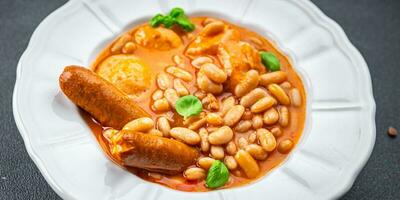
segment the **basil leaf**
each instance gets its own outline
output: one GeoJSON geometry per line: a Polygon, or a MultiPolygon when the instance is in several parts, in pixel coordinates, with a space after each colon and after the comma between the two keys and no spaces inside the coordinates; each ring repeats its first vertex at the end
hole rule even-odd
{"type": "Polygon", "coordinates": [[[261,60],[264,66],[268,68],[269,70],[273,72],[274,71],[279,71],[280,69],[280,62],[279,60],[273,53],[269,52],[261,51],[260,54],[261,60]]]}
{"type": "Polygon", "coordinates": [[[195,29],[195,25],[194,24],[190,22],[191,21],[184,16],[182,16],[177,18],[176,19],[176,23],[184,29],[184,31],[189,32],[193,31],[195,29]]]}
{"type": "Polygon", "coordinates": [[[168,15],[169,16],[165,16],[162,21],[162,22],[166,28],[171,28],[175,23],[175,19],[172,17],[168,15]]]}
{"type": "Polygon", "coordinates": [[[202,110],[202,104],[200,100],[195,96],[191,95],[187,95],[180,98],[176,101],[175,107],[177,112],[182,116],[186,118],[192,116],[199,114],[202,110]]]}
{"type": "Polygon", "coordinates": [[[184,10],[182,8],[176,7],[171,10],[169,15],[174,18],[181,17],[179,16],[184,16],[184,10]]]}
{"type": "Polygon", "coordinates": [[[156,15],[151,19],[149,23],[152,27],[156,27],[160,25],[163,21],[164,17],[162,14],[158,14],[156,15]]]}
{"type": "Polygon", "coordinates": [[[177,8],[173,8],[170,12],[169,15],[163,16],[162,14],[158,14],[153,17],[150,21],[149,24],[153,27],[157,27],[162,24],[163,24],[165,28],[170,28],[175,25],[177,25],[181,27],[185,32],[190,32],[194,30],[195,29],[195,25],[189,20],[185,14],[184,10],[182,8],[176,7],[177,8]]]}
{"type": "Polygon", "coordinates": [[[227,168],[221,161],[217,160],[215,161],[214,161],[208,172],[206,180],[206,186],[209,188],[217,188],[222,186],[226,184],[226,183],[229,179],[229,171],[227,168]]]}

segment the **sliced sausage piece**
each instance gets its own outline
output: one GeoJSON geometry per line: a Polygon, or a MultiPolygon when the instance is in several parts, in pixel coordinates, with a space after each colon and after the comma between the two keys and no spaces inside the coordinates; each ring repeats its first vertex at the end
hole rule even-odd
{"type": "Polygon", "coordinates": [[[64,94],[74,103],[87,112],[97,120],[104,126],[111,127],[120,130],[125,124],[134,119],[142,117],[149,117],[150,115],[128,98],[125,94],[110,83],[90,70],[86,68],[78,66],[66,66],[59,78],[60,87],[64,94]]]}
{"type": "MultiPolygon", "coordinates": [[[[60,86],[65,95],[72,101],[90,114],[104,126],[108,126],[120,130],[125,124],[134,119],[142,117],[148,117],[149,115],[132,101],[128,99],[126,95],[110,83],[86,68],[77,66],[67,66],[64,70],[59,79],[60,86]]],[[[199,155],[198,151],[178,141],[149,134],[146,134],[123,130],[123,142],[133,147],[131,150],[121,153],[121,158],[124,165],[168,174],[175,174],[183,171],[189,166],[195,163],[199,155]]]]}
{"type": "Polygon", "coordinates": [[[133,149],[120,154],[124,166],[136,167],[150,171],[168,174],[176,174],[182,172],[189,166],[195,164],[199,154],[197,150],[186,145],[176,140],[153,135],[123,130],[123,140],[129,145],[133,146],[133,149]]]}

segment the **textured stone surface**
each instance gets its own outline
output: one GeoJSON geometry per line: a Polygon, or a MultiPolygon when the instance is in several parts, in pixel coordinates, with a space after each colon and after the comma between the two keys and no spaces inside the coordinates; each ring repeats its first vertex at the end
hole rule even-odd
{"type": "MultiPolygon", "coordinates": [[[[386,133],[388,125],[400,128],[399,106],[400,90],[399,84],[400,66],[400,0],[312,0],[318,7],[341,25],[352,42],[361,51],[369,66],[373,81],[374,94],[377,105],[376,121],[377,125],[377,135],[375,147],[371,158],[351,189],[342,199],[400,199],[399,181],[400,173],[400,138],[389,138],[386,133]]],[[[46,182],[26,152],[22,139],[15,125],[12,113],[12,92],[14,85],[17,62],[27,45],[31,35],[42,19],[65,2],[65,0],[0,0],[0,7],[0,119],[0,199],[59,199],[46,182]]]]}

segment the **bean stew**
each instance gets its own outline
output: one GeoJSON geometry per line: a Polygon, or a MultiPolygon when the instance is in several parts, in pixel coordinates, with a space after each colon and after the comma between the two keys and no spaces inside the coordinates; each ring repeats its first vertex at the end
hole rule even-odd
{"type": "MultiPolygon", "coordinates": [[[[91,99],[84,100],[83,87],[76,96],[69,95],[64,82],[73,75],[61,75],[60,84],[65,94],[83,110],[82,115],[92,130],[103,150],[113,162],[142,178],[177,190],[195,192],[240,186],[260,178],[282,163],[298,142],[304,128],[306,111],[306,96],[302,81],[294,69],[288,57],[279,50],[273,42],[250,30],[213,17],[187,17],[182,9],[176,8],[166,15],[160,14],[153,17],[149,22],[136,26],[119,36],[100,53],[93,63],[90,72],[83,72],[110,88],[109,92],[96,84],[85,91],[96,91],[91,99]],[[109,121],[119,121],[121,125],[115,125],[109,121]],[[132,104],[136,107],[115,104],[132,104]]],[[[83,84],[93,84],[92,80],[83,84]]]]}

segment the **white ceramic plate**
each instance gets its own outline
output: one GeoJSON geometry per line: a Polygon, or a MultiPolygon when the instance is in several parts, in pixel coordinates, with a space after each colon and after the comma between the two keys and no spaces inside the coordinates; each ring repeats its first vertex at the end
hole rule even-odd
{"type": "Polygon", "coordinates": [[[71,0],[46,18],[35,31],[26,50],[19,62],[13,100],[14,116],[28,152],[52,188],[64,199],[193,199],[328,199],[337,198],[348,190],[369,157],[375,141],[375,106],[372,93],[370,76],[364,59],[349,41],[340,27],[309,1],[301,0],[191,0],[185,1],[165,0],[121,0],[117,2],[113,0],[71,0]],[[147,20],[156,13],[168,11],[175,6],[183,7],[190,15],[207,15],[219,17],[249,28],[275,41],[279,47],[290,56],[295,67],[302,76],[308,95],[307,125],[301,140],[284,164],[254,183],[238,188],[199,193],[191,193],[176,191],[163,186],[147,182],[125,171],[108,160],[97,143],[91,132],[79,114],[77,109],[61,92],[58,85],[58,77],[64,66],[74,64],[88,66],[103,47],[119,34],[131,27],[147,20]]]}

